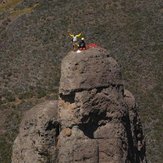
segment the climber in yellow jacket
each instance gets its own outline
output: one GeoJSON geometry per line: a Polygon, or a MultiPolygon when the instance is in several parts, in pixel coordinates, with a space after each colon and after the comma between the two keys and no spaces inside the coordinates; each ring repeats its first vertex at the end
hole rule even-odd
{"type": "Polygon", "coordinates": [[[82,34],[83,33],[80,33],[76,35],[72,34],[69,32],[69,36],[72,38],[73,48],[74,51],[78,50],[79,45],[78,42],[78,38],[80,38],[82,34]]]}

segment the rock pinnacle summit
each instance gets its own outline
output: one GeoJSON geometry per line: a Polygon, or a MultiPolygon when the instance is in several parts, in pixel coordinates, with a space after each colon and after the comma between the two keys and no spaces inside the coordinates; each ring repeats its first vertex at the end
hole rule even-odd
{"type": "Polygon", "coordinates": [[[31,161],[35,163],[89,163],[147,163],[145,154],[146,150],[144,137],[141,122],[137,110],[137,105],[134,97],[131,92],[124,88],[120,67],[117,62],[113,59],[108,51],[99,47],[94,48],[90,48],[79,53],[72,51],[67,54],[62,61],[61,68],[61,74],[59,90],[58,101],[48,101],[29,110],[25,115],[20,126],[19,133],[15,141],[13,148],[12,163],[31,163],[31,161]]]}

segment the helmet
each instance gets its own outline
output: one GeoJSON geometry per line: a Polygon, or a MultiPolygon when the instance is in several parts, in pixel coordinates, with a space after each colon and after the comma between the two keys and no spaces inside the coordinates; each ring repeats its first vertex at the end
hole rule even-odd
{"type": "Polygon", "coordinates": [[[84,40],[83,36],[81,39],[82,40],[84,40]]]}

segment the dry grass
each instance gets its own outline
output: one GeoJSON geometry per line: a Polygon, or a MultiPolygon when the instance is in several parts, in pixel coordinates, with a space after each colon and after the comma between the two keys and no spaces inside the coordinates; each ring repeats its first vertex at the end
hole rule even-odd
{"type": "Polygon", "coordinates": [[[9,0],[4,3],[1,3],[0,6],[0,12],[3,12],[10,9],[14,9],[19,3],[23,1],[24,0],[9,0]]]}
{"type": "Polygon", "coordinates": [[[26,14],[30,14],[38,5],[39,7],[39,4],[35,4],[31,7],[26,7],[28,8],[14,10],[10,12],[10,15],[13,19],[13,17],[16,18],[20,16],[26,14]]]}

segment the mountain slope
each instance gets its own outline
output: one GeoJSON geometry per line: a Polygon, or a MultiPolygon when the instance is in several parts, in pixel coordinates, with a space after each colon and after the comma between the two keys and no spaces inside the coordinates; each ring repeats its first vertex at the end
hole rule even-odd
{"type": "Polygon", "coordinates": [[[161,83],[162,79],[162,62],[161,25],[162,15],[161,0],[151,1],[153,0],[144,0],[140,1],[136,0],[103,0],[99,1],[95,0],[72,1],[64,0],[38,1],[25,0],[18,3],[16,2],[5,10],[0,10],[0,65],[0,95],[1,99],[0,114],[0,124],[1,128],[0,133],[0,162],[10,162],[10,154],[4,155],[4,149],[11,149],[12,142],[16,135],[18,125],[24,108],[30,108],[35,104],[47,98],[55,98],[56,96],[60,74],[60,61],[63,56],[71,47],[70,39],[67,35],[67,31],[76,32],[83,32],[87,42],[95,42],[110,51],[112,56],[120,63],[123,70],[123,75],[126,87],[133,92],[140,105],[140,114],[144,123],[147,142],[148,157],[151,162],[161,162],[163,158],[163,148],[161,144],[162,140],[163,121],[162,120],[163,115],[162,108],[162,87],[161,83]]]}

